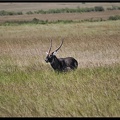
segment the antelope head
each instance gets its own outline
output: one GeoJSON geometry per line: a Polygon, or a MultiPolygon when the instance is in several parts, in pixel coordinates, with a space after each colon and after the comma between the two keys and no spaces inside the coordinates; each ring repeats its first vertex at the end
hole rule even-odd
{"type": "Polygon", "coordinates": [[[60,45],[55,51],[51,52],[52,44],[52,38],[50,41],[51,45],[50,43],[50,47],[48,51],[49,52],[46,52],[47,55],[45,60],[48,64],[49,61],[51,63],[56,56],[55,55],[57,52],[61,47],[63,43],[63,38],[61,44],[60,45]]]}

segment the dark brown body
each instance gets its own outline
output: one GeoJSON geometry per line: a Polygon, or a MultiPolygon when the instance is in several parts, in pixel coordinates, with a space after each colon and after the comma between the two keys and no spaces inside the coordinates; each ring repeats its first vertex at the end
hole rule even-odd
{"type": "Polygon", "coordinates": [[[50,62],[51,65],[54,70],[57,71],[63,72],[76,69],[78,67],[78,63],[77,60],[76,60],[72,57],[61,58],[57,58],[55,55],[50,55],[52,56],[47,56],[45,61],[48,62],[50,62]]]}
{"type": "Polygon", "coordinates": [[[55,55],[57,52],[61,47],[63,43],[63,39],[61,44],[54,52],[50,53],[52,45],[52,39],[51,41],[51,45],[48,52],[47,51],[47,55],[45,61],[48,63],[49,62],[54,70],[56,71],[65,72],[67,71],[76,69],[78,67],[78,63],[77,60],[72,57],[61,58],[57,58],[55,55]]]}

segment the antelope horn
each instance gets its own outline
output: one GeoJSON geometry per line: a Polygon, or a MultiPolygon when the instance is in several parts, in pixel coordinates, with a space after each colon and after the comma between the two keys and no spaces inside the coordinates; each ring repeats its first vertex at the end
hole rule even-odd
{"type": "Polygon", "coordinates": [[[60,45],[54,52],[57,52],[61,47],[63,43],[64,38],[63,40],[62,38],[62,41],[60,45]]]}
{"type": "Polygon", "coordinates": [[[48,51],[48,53],[49,55],[52,47],[52,39],[49,41],[51,42],[50,47],[48,51]]]}

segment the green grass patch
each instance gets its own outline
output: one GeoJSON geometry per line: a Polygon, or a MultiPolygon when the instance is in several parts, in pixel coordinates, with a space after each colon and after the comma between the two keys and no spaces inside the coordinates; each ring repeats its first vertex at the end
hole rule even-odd
{"type": "Polygon", "coordinates": [[[0,116],[7,116],[11,117],[16,116],[23,116],[21,117],[30,116],[43,116],[47,117],[70,116],[84,116],[82,117],[91,116],[119,116],[120,111],[119,106],[119,95],[120,73],[120,66],[106,67],[90,68],[78,69],[78,70],[66,73],[62,73],[58,74],[51,70],[46,71],[44,70],[38,70],[34,71],[27,70],[23,71],[18,68],[15,70],[14,66],[11,66],[12,72],[7,73],[0,70],[0,116]]]}

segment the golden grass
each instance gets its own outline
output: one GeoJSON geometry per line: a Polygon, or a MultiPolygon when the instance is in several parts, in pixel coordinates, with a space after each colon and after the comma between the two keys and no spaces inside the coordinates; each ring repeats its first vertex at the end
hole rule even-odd
{"type": "Polygon", "coordinates": [[[99,66],[108,64],[119,63],[120,61],[120,46],[119,37],[120,30],[119,21],[110,21],[106,22],[83,23],[69,24],[61,24],[37,25],[9,26],[0,26],[0,37],[1,35],[0,46],[1,56],[3,56],[7,55],[11,57],[11,59],[15,59],[17,65],[25,65],[34,59],[37,63],[41,63],[45,64],[44,59],[46,55],[45,53],[48,49],[50,44],[49,39],[52,38],[53,40],[53,46],[52,50],[54,50],[58,47],[60,43],[62,38],[65,38],[64,43],[61,49],[58,53],[57,56],[59,57],[63,57],[72,56],[76,58],[78,60],[80,69],[82,67],[96,66],[97,65],[99,66]]]}

